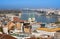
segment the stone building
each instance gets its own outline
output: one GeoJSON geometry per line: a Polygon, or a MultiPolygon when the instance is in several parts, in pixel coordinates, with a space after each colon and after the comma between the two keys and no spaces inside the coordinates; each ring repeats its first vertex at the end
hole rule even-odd
{"type": "Polygon", "coordinates": [[[54,35],[54,39],[60,39],[60,31],[57,31],[54,35]]]}

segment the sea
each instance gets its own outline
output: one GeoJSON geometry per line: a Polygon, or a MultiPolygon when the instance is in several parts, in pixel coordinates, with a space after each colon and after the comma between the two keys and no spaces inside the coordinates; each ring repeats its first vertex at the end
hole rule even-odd
{"type": "Polygon", "coordinates": [[[46,13],[40,13],[33,11],[22,11],[21,19],[24,20],[28,20],[29,17],[35,17],[35,21],[45,23],[51,23],[59,21],[58,20],[58,19],[57,15],[46,15],[46,13]]]}

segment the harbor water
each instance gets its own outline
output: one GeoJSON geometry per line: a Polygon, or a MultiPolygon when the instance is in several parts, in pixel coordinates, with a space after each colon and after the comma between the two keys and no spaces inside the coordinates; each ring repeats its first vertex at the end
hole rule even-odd
{"type": "Polygon", "coordinates": [[[39,22],[48,23],[56,22],[58,19],[57,20],[57,16],[53,15],[49,16],[50,15],[46,16],[45,14],[36,12],[30,11],[32,12],[27,12],[23,11],[21,17],[22,20],[28,20],[29,17],[32,17],[30,18],[35,17],[35,21],[39,22]]]}

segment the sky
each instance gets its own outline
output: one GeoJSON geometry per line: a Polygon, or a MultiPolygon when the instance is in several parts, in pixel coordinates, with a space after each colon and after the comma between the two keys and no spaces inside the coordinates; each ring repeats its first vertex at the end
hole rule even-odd
{"type": "Polygon", "coordinates": [[[14,9],[27,8],[60,8],[60,0],[0,0],[0,9],[14,9]]]}

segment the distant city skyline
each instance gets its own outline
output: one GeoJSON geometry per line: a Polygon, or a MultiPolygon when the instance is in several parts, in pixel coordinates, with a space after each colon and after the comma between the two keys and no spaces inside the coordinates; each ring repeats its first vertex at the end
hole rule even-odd
{"type": "Polygon", "coordinates": [[[14,9],[27,8],[34,8],[36,9],[39,8],[37,9],[42,8],[56,8],[60,9],[60,0],[0,0],[0,9],[14,9]]]}

